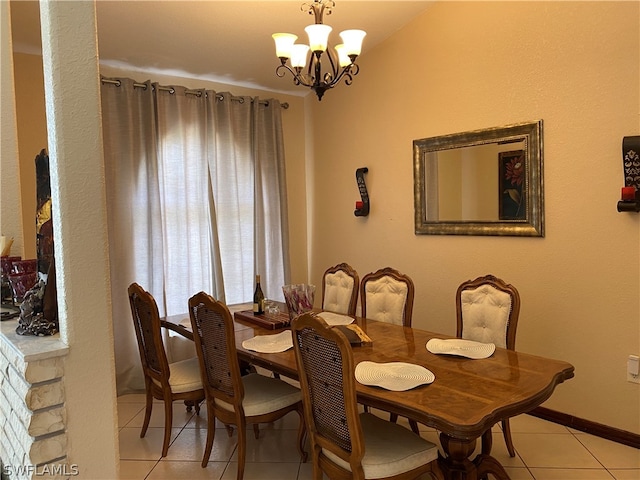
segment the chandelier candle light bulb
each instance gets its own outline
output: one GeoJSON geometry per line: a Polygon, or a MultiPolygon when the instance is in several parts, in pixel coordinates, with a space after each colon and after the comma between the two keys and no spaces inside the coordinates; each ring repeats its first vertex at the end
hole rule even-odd
{"type": "Polygon", "coordinates": [[[367,35],[365,31],[356,29],[346,30],[340,33],[343,43],[333,49],[329,48],[329,36],[332,30],[331,26],[323,24],[323,13],[329,14],[336,3],[332,0],[315,0],[311,3],[303,4],[303,12],[306,8],[309,14],[315,14],[315,24],[308,25],[305,29],[309,39],[309,45],[296,44],[297,36],[289,33],[275,33],[271,36],[275,40],[276,53],[281,63],[276,69],[276,75],[282,78],[285,74],[284,70],[289,71],[293,76],[294,84],[309,87],[314,91],[320,101],[326,90],[332,88],[344,78],[346,84],[351,85],[354,76],[358,74],[359,68],[355,62],[361,51],[363,39],[367,35]],[[322,61],[324,57],[328,62],[328,67],[323,71],[322,61]],[[313,54],[308,58],[309,50],[313,54]]]}

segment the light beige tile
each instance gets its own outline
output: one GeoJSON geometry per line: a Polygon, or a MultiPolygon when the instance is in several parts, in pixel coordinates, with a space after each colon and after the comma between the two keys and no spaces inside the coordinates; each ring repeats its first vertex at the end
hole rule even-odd
{"type": "MultiPolygon", "coordinates": [[[[251,432],[247,435],[246,456],[246,462],[272,462],[299,463],[301,459],[297,446],[297,432],[293,430],[261,430],[260,438],[256,440],[254,436],[251,432]]],[[[233,453],[232,461],[237,461],[237,451],[233,453]]],[[[237,442],[237,436],[234,432],[233,442],[237,442]]]]}
{"type": "MultiPolygon", "coordinates": [[[[180,401],[175,401],[172,406],[173,417],[172,420],[172,428],[182,428],[188,423],[195,414],[195,408],[190,412],[186,412],[186,406],[180,401]]],[[[164,428],[164,404],[154,402],[153,404],[149,427],[160,428],[164,428]]],[[[127,425],[127,427],[142,427],[144,420],[145,412],[143,408],[127,425]]]]}
{"type": "Polygon", "coordinates": [[[640,469],[640,450],[629,446],[606,440],[602,438],[588,434],[580,434],[575,437],[608,469],[640,469]]]}
{"type": "MultiPolygon", "coordinates": [[[[513,433],[513,440],[517,453],[522,459],[525,465],[530,468],[536,467],[541,468],[573,468],[598,469],[603,467],[584,446],[572,434],[545,434],[513,433]]],[[[497,457],[502,463],[502,458],[497,457]]]]}
{"type": "Polygon", "coordinates": [[[570,433],[568,428],[562,425],[551,422],[526,414],[524,414],[509,418],[511,433],[570,433]]]}
{"type": "MultiPolygon", "coordinates": [[[[119,438],[120,460],[159,460],[161,457],[164,432],[164,428],[148,428],[144,438],[140,438],[140,428],[133,428],[125,427],[119,431],[119,438]]],[[[180,429],[172,429],[170,444],[174,441],[180,432],[180,429]]],[[[168,451],[171,452],[171,446],[168,451]]]]}
{"type": "Polygon", "coordinates": [[[137,393],[133,394],[128,394],[122,395],[117,397],[117,403],[140,403],[144,404],[146,401],[146,397],[145,393],[137,393]]]}
{"type": "Polygon", "coordinates": [[[611,469],[610,472],[616,480],[635,480],[640,479],[640,469],[611,469]]]}
{"type": "Polygon", "coordinates": [[[534,468],[530,469],[536,480],[612,480],[612,477],[607,470],[602,468],[598,469],[568,469],[534,468]]]}
{"type": "Polygon", "coordinates": [[[205,468],[202,468],[200,461],[177,461],[161,460],[154,468],[146,480],[174,480],[178,479],[201,480],[219,480],[222,476],[227,465],[227,462],[209,462],[205,468]]]}
{"type": "Polygon", "coordinates": [[[118,418],[118,427],[123,427],[127,425],[135,416],[141,412],[144,413],[145,403],[122,403],[118,402],[117,406],[118,418]]]}
{"type": "MultiPolygon", "coordinates": [[[[298,480],[299,463],[257,463],[247,462],[245,465],[244,476],[244,480],[298,480]]],[[[237,462],[230,462],[221,480],[235,480],[237,473],[237,462]]]]}
{"type": "MultiPolygon", "coordinates": [[[[505,467],[505,470],[509,476],[511,480],[534,480],[534,478],[531,474],[527,468],[521,467],[505,467]]],[[[491,478],[493,477],[488,477],[491,478]]]]}
{"type": "Polygon", "coordinates": [[[118,480],[145,480],[147,476],[152,469],[156,465],[157,461],[131,460],[120,460],[120,468],[118,480]]]}
{"type": "MultiPolygon", "coordinates": [[[[179,436],[172,444],[167,455],[164,460],[201,462],[203,457],[207,433],[206,429],[188,429],[186,428],[181,431],[179,436]]],[[[229,437],[224,429],[216,429],[212,451],[209,461],[220,462],[228,462],[232,454],[236,447],[237,436],[229,437]]]]}
{"type": "MultiPolygon", "coordinates": [[[[266,423],[260,424],[260,431],[287,430],[298,430],[300,423],[301,419],[297,412],[290,412],[282,418],[275,421],[271,423],[266,423]]],[[[252,430],[253,429],[252,425],[247,427],[252,430]]]]}

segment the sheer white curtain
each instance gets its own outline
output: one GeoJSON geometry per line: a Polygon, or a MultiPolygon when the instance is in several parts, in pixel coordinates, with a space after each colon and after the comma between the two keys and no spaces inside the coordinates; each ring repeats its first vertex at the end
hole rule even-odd
{"type": "Polygon", "coordinates": [[[142,84],[129,79],[103,79],[102,95],[111,271],[118,393],[143,389],[140,363],[126,292],[128,285],[135,281],[156,297],[161,316],[186,313],[188,297],[202,290],[230,304],[252,301],[255,273],[261,273],[264,292],[275,298],[281,298],[280,286],[289,282],[286,192],[280,109],[278,100],[263,101],[202,90],[188,90],[182,87],[164,87],[148,82],[142,84]]]}

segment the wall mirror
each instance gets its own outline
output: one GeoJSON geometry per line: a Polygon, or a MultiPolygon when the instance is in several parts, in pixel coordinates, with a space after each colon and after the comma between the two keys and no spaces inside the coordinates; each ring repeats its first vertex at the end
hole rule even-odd
{"type": "Polygon", "coordinates": [[[526,236],[544,236],[543,161],[542,120],[538,121],[421,139],[413,141],[415,229],[416,234],[526,236]]]}

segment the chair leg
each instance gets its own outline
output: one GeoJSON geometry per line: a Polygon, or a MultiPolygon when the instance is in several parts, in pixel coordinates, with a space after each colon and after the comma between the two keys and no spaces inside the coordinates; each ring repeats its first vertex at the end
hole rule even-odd
{"type": "Polygon", "coordinates": [[[515,450],[513,444],[510,427],[509,418],[502,420],[502,428],[505,441],[510,457],[515,457],[515,450]]]}
{"type": "Polygon", "coordinates": [[[214,409],[208,406],[207,411],[207,436],[205,449],[201,465],[204,469],[207,465],[210,457],[215,436],[215,427],[216,419],[213,413],[214,409]]]}
{"type": "Polygon", "coordinates": [[[167,455],[170,441],[172,422],[172,402],[170,398],[165,398],[164,400],[165,418],[164,435],[162,451],[162,457],[165,457],[167,455]]]}
{"type": "Polygon", "coordinates": [[[237,476],[237,480],[243,480],[246,458],[246,425],[238,425],[238,453],[237,476]]]}
{"type": "Polygon", "coordinates": [[[140,435],[140,438],[143,438],[146,434],[149,424],[152,411],[153,401],[153,397],[150,391],[148,389],[146,393],[146,398],[145,415],[142,428],[140,435]]]}
{"type": "Polygon", "coordinates": [[[306,424],[304,420],[304,412],[303,407],[304,406],[300,405],[297,410],[299,417],[298,442],[298,447],[301,457],[303,463],[306,463],[308,455],[304,448],[306,439],[306,424]]]}
{"type": "Polygon", "coordinates": [[[260,433],[259,428],[259,424],[254,422],[253,427],[255,438],[255,439],[259,439],[259,435],[260,433]]]}
{"type": "MultiPolygon", "coordinates": [[[[410,427],[413,432],[418,435],[420,435],[420,433],[418,425],[416,421],[412,419],[408,419],[409,421],[410,427]]],[[[390,413],[390,422],[395,423],[397,423],[398,417],[398,415],[394,413],[390,413]]]]}
{"type": "Polygon", "coordinates": [[[409,423],[412,431],[417,435],[420,435],[420,433],[418,425],[416,421],[412,419],[409,419],[409,423]]]}

